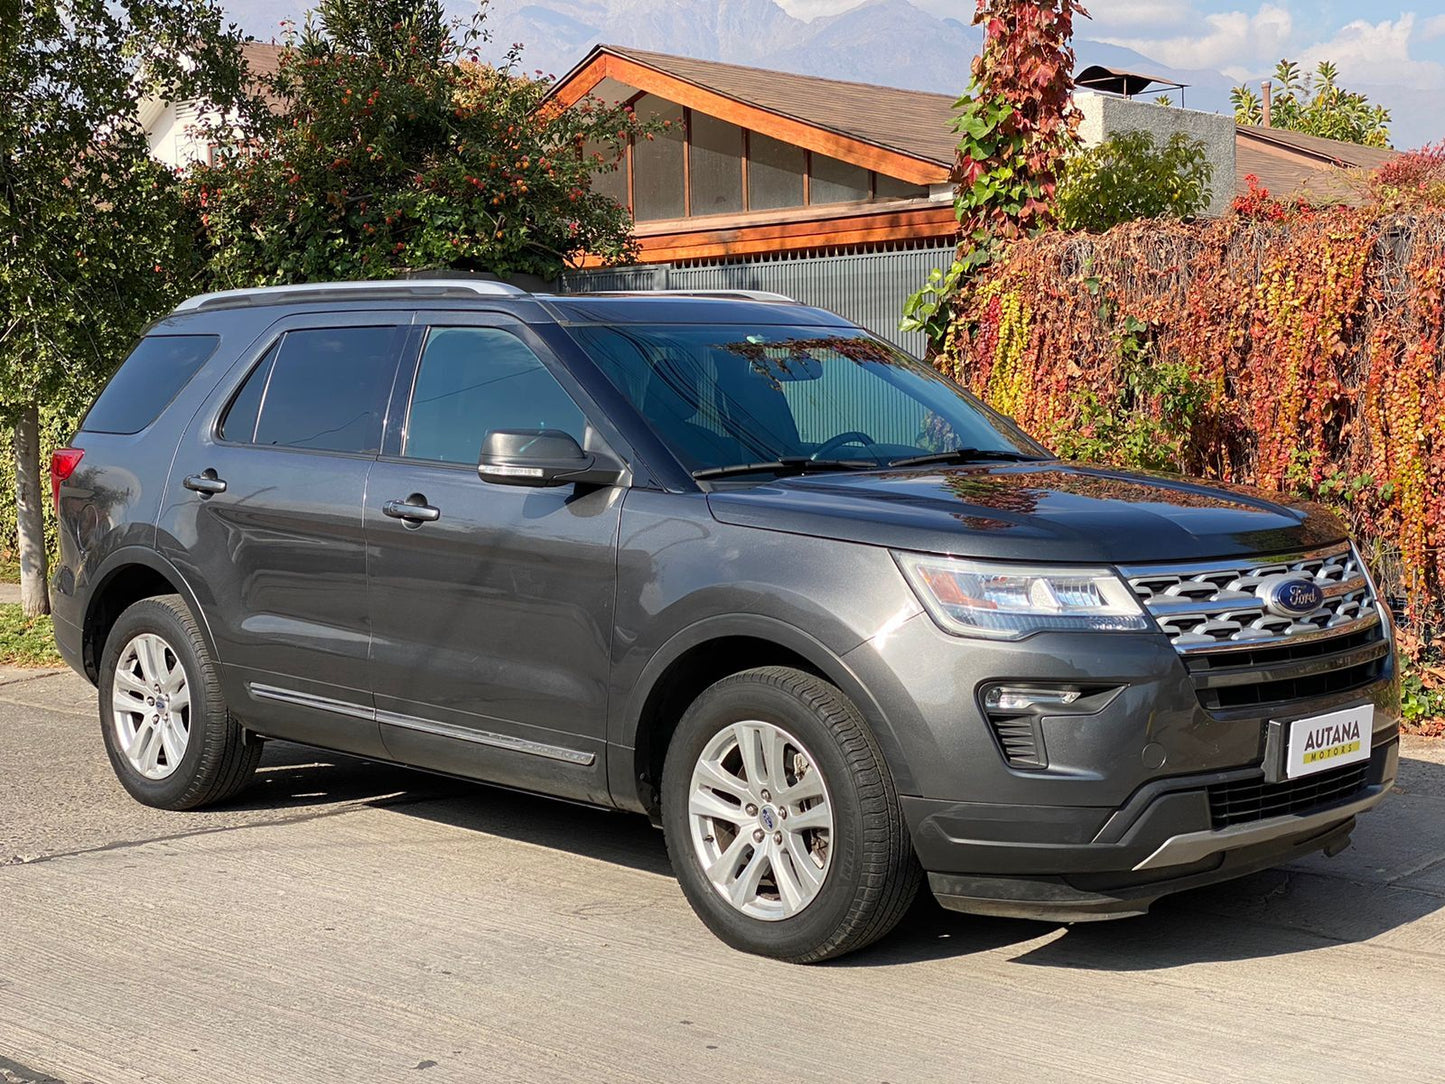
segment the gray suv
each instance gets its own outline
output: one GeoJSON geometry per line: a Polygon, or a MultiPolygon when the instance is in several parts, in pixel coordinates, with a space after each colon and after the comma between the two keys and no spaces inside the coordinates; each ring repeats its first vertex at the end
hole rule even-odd
{"type": "Polygon", "coordinates": [[[930,368],[836,316],[770,294],[542,296],[490,281],[441,279],[275,288],[194,297],[149,330],[51,466],[63,557],[54,585],[57,640],[69,663],[98,686],[104,744],[120,781],[142,803],[178,811],[234,798],[270,737],[644,814],[661,825],[682,890],[702,920],[731,946],[792,961],[822,961],[875,941],[900,921],[923,879],[946,908],[1070,921],[1139,914],[1161,895],[1347,845],[1357,815],[1380,802],[1397,773],[1398,698],[1390,619],[1341,523],[1323,509],[1247,489],[1067,464],[930,368]]]}

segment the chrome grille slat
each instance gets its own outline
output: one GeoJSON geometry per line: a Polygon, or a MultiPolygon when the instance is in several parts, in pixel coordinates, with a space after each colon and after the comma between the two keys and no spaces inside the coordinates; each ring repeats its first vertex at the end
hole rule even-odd
{"type": "Polygon", "coordinates": [[[1380,620],[1367,576],[1353,548],[1347,544],[1283,557],[1124,567],[1120,570],[1134,592],[1181,654],[1257,647],[1270,644],[1296,643],[1325,636],[1343,635],[1367,628],[1380,620]],[[1293,618],[1271,614],[1253,591],[1266,579],[1281,573],[1313,581],[1323,591],[1323,604],[1312,613],[1293,618]]]}

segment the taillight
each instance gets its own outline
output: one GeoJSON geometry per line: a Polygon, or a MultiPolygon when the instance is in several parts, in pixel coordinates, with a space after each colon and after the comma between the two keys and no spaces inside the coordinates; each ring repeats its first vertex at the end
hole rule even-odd
{"type": "Polygon", "coordinates": [[[58,511],[58,497],[61,484],[70,478],[81,461],[84,454],[83,449],[71,448],[64,448],[53,451],[51,459],[50,472],[53,503],[58,511]]]}

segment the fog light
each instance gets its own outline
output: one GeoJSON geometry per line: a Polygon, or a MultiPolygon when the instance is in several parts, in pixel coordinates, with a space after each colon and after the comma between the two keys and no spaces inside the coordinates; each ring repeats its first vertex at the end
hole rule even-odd
{"type": "Polygon", "coordinates": [[[987,690],[984,701],[987,709],[1024,712],[1056,708],[1072,704],[1082,696],[1081,690],[1074,689],[1015,686],[995,686],[987,690]]]}

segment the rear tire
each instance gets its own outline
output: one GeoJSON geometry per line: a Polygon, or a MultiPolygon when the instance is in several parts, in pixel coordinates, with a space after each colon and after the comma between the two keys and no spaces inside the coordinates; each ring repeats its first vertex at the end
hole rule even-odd
{"type": "Polygon", "coordinates": [[[723,941],[740,950],[798,963],[821,962],[859,949],[890,933],[914,901],[922,877],[883,754],[858,710],[834,685],[807,673],[787,667],[765,667],[730,676],[710,687],[688,708],[670,743],[662,779],[662,818],[671,862],[686,897],[703,922],[723,941]]]}
{"type": "Polygon", "coordinates": [[[223,802],[235,796],[249,783],[261,756],[262,740],[249,736],[229,713],[221,693],[217,670],[198,626],[181,596],[172,594],[139,600],[122,613],[107,637],[99,671],[99,708],[106,751],[119,781],[137,801],[160,809],[185,810],[223,802]]]}

